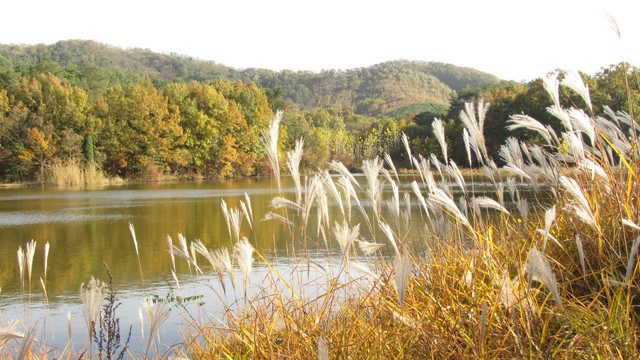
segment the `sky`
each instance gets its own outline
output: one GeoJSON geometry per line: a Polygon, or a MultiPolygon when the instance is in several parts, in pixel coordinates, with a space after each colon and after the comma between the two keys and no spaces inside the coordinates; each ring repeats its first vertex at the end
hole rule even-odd
{"type": "Polygon", "coordinates": [[[208,0],[155,1],[137,0],[9,0],[2,5],[3,18],[0,22],[0,44],[49,44],[71,39],[93,40],[122,48],[141,48],[163,53],[174,53],[212,61],[239,69],[252,67],[276,70],[346,70],[398,59],[444,62],[485,71],[506,80],[529,81],[556,69],[580,70],[592,75],[603,67],[625,61],[638,65],[640,61],[640,0],[634,0],[528,0],[455,0],[423,1],[395,0],[391,1],[361,0],[208,0]],[[608,15],[614,17],[620,31],[619,38],[608,15]]]}

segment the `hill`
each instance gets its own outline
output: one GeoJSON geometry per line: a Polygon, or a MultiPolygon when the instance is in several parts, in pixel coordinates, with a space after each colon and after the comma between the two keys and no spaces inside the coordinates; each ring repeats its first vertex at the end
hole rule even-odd
{"type": "Polygon", "coordinates": [[[453,92],[466,87],[476,88],[498,81],[495,76],[472,69],[441,63],[403,60],[387,62],[364,68],[345,70],[330,70],[317,73],[306,71],[275,71],[263,69],[237,69],[211,61],[206,61],[173,53],[163,54],[144,49],[122,49],[93,41],[79,40],[68,40],[49,45],[0,45],[0,76],[0,80],[11,78],[9,67],[17,74],[26,73],[25,69],[31,69],[32,73],[47,71],[54,73],[64,81],[85,88],[91,97],[98,97],[110,86],[116,83],[129,83],[147,75],[159,83],[176,80],[205,82],[211,80],[225,79],[233,81],[253,82],[280,95],[280,100],[303,109],[322,107],[333,107],[347,109],[359,114],[378,116],[418,103],[448,103],[453,92]]]}

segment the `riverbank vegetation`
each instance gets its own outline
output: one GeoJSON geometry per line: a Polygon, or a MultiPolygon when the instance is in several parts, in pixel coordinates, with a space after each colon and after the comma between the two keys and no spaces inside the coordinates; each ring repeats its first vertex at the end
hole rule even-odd
{"type": "MultiPolygon", "coordinates": [[[[278,111],[258,140],[273,174],[274,194],[266,219],[287,233],[290,252],[276,255],[289,259],[285,269],[256,249],[245,233],[255,221],[249,196],[233,209],[222,203],[233,248],[209,249],[197,240],[166,238],[172,261],[186,261],[195,274],[216,274],[222,290],[243,294],[232,304],[224,304],[224,317],[186,321],[184,342],[165,346],[152,343],[168,312],[166,303],[144,305],[151,325],[146,354],[195,358],[435,358],[638,358],[638,291],[640,280],[637,252],[640,245],[639,198],[640,194],[638,132],[640,128],[630,111],[605,109],[600,116],[592,100],[597,93],[589,90],[578,73],[553,73],[539,81],[549,101],[544,114],[552,116],[552,127],[527,114],[512,114],[506,124],[510,134],[523,134],[522,140],[510,137],[494,152],[487,140],[492,105],[480,99],[464,103],[458,119],[462,123],[463,157],[459,163],[447,138],[447,125],[438,119],[430,122],[439,150],[430,157],[417,153],[408,136],[400,136],[403,155],[416,173],[410,187],[399,187],[396,164],[390,155],[361,162],[365,180],[360,183],[342,162],[330,161],[325,170],[306,177],[300,172],[305,146],[303,139],[282,154],[283,114],[278,111]],[[466,180],[459,171],[462,164],[479,166],[484,178],[466,180]],[[280,185],[281,172],[293,177],[295,192],[284,192],[280,185]],[[251,273],[256,262],[268,269],[265,279],[252,282],[251,273]],[[322,252],[329,263],[318,263],[313,255],[322,252]],[[311,282],[310,269],[323,276],[311,282]],[[363,222],[353,222],[355,212],[362,216],[363,222]],[[420,208],[420,216],[413,215],[412,208],[420,208]],[[338,211],[328,211],[330,202],[338,211]]],[[[48,355],[46,344],[33,345],[34,329],[17,332],[13,327],[5,331],[12,344],[26,344],[19,348],[4,347],[0,350],[8,357],[23,350],[48,355]]],[[[89,329],[101,325],[96,307],[102,303],[104,285],[93,283],[82,290],[89,329]]],[[[30,267],[36,245],[17,251],[22,280],[30,267]]],[[[104,352],[88,346],[88,353],[98,356],[104,352]]],[[[179,273],[172,276],[179,290],[179,273]]],[[[135,228],[129,227],[136,245],[135,228]]],[[[265,238],[272,234],[253,234],[265,238]]]]}
{"type": "MultiPolygon", "coordinates": [[[[486,115],[486,150],[500,166],[499,148],[509,136],[540,143],[540,136],[521,130],[511,133],[504,129],[511,114],[527,113],[558,131],[558,125],[545,110],[551,103],[545,95],[541,79],[529,83],[501,82],[487,74],[446,64],[399,61],[345,71],[328,71],[317,74],[302,72],[275,72],[257,69],[237,70],[218,64],[140,50],[126,51],[91,42],[70,41],[48,46],[0,46],[0,179],[4,182],[31,182],[54,185],[128,180],[145,181],[263,175],[269,174],[268,161],[258,139],[274,112],[284,109],[279,148],[281,154],[293,148],[297,139],[305,139],[300,170],[312,173],[332,161],[341,161],[351,170],[359,170],[363,160],[389,154],[399,168],[410,168],[412,164],[402,149],[401,133],[406,134],[415,155],[442,155],[431,125],[435,118],[441,119],[450,159],[466,166],[462,123],[458,115],[466,103],[481,98],[492,104],[486,115]]],[[[640,102],[637,72],[626,63],[607,68],[592,76],[580,74],[590,88],[593,115],[602,115],[604,104],[637,113],[640,102]]],[[[573,92],[560,90],[559,98],[566,103],[585,105],[573,92]]]]}
{"type": "MultiPolygon", "coordinates": [[[[605,109],[605,116],[594,116],[589,91],[576,73],[566,73],[562,80],[554,73],[541,81],[552,102],[547,109],[555,118],[560,130],[545,126],[529,115],[513,115],[507,124],[510,130],[526,129],[540,137],[542,142],[524,142],[511,138],[497,150],[511,176],[499,173],[486,145],[483,129],[490,105],[484,102],[466,103],[460,117],[464,125],[467,162],[480,162],[489,186],[465,182],[454,160],[446,163],[446,157],[415,158],[407,141],[405,151],[419,173],[410,189],[398,189],[393,162],[377,160],[363,162],[366,184],[358,183],[340,163],[329,164],[339,177],[320,174],[304,181],[293,199],[275,198],[271,205],[291,234],[292,244],[328,249],[326,243],[338,243],[341,250],[333,255],[339,271],[327,274],[321,291],[308,297],[294,282],[282,285],[283,276],[274,270],[263,288],[243,313],[230,313],[223,323],[196,323],[189,335],[202,340],[188,343],[185,352],[190,356],[269,358],[288,356],[296,358],[612,358],[627,359],[639,356],[638,272],[637,251],[640,245],[638,160],[638,125],[628,112],[605,109]],[[579,96],[586,108],[562,105],[559,85],[579,96]],[[318,213],[319,232],[307,232],[309,208],[313,203],[318,213]],[[351,205],[366,216],[363,224],[350,223],[351,205]],[[333,215],[322,209],[327,200],[338,204],[340,211],[333,215]],[[421,207],[421,219],[410,219],[409,206],[421,207]],[[419,235],[407,231],[414,221],[424,226],[419,235]],[[382,182],[393,189],[391,198],[382,198],[382,182]],[[534,196],[525,199],[521,192],[533,188],[534,196]],[[463,194],[454,199],[453,187],[463,194]],[[445,181],[433,181],[436,174],[445,181]]],[[[297,178],[297,152],[287,153],[289,172],[297,178]]],[[[319,267],[310,255],[302,255],[300,267],[319,267]]],[[[442,154],[448,154],[443,141],[442,154]]],[[[436,133],[444,131],[435,124],[436,133]]]]}

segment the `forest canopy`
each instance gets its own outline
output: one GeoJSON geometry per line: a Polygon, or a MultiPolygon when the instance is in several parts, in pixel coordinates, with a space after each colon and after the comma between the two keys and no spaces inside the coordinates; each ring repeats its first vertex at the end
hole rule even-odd
{"type": "MultiPolygon", "coordinates": [[[[260,136],[276,110],[285,110],[281,130],[281,152],[291,149],[296,138],[305,140],[302,168],[313,172],[329,160],[340,160],[353,169],[364,159],[390,154],[399,165],[410,166],[402,150],[401,134],[405,133],[416,155],[434,153],[445,161],[431,127],[435,119],[441,119],[448,147],[447,159],[469,166],[465,156],[460,115],[465,102],[482,100],[491,103],[484,126],[488,152],[496,159],[501,144],[511,136],[536,142],[536,134],[523,130],[509,132],[504,128],[511,115],[525,113],[552,127],[560,126],[545,110],[550,104],[541,80],[524,83],[500,81],[492,75],[447,64],[399,60],[352,70],[331,70],[318,73],[251,69],[238,70],[216,63],[173,54],[159,54],[140,49],[124,50],[91,41],[74,40],[35,46],[0,45],[0,177],[2,181],[48,181],[55,169],[71,165],[95,168],[110,177],[142,179],[249,176],[268,171],[260,136]]],[[[590,88],[594,115],[603,114],[604,104],[636,115],[640,109],[638,72],[625,63],[609,66],[593,76],[580,74],[590,88]]],[[[563,87],[560,101],[580,105],[580,96],[563,87]]]]}

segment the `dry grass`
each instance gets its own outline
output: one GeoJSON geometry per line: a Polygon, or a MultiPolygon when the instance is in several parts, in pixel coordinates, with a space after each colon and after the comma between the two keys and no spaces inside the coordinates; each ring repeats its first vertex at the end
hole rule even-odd
{"type": "Polygon", "coordinates": [[[109,184],[118,181],[115,179],[110,179],[105,177],[103,172],[94,165],[88,166],[83,166],[74,161],[62,164],[56,164],[49,167],[47,174],[47,184],[55,186],[61,186],[74,187],[88,185],[98,185],[109,184]]]}
{"type": "MultiPolygon", "coordinates": [[[[359,184],[335,163],[331,166],[341,174],[332,185],[324,181],[324,190],[301,188],[299,193],[313,192],[320,231],[307,234],[307,202],[301,206],[281,206],[279,214],[291,227],[291,242],[301,239],[314,244],[327,244],[327,255],[333,243],[340,244],[343,254],[333,259],[338,274],[328,274],[321,293],[306,297],[272,267],[261,258],[273,271],[263,285],[241,313],[229,313],[220,324],[196,323],[189,327],[191,337],[199,340],[185,344],[185,354],[200,358],[280,358],[313,359],[328,353],[328,358],[509,358],[638,358],[638,290],[637,257],[640,185],[636,172],[639,167],[638,141],[624,124],[611,131],[628,115],[619,112],[614,119],[592,118],[577,109],[565,109],[557,102],[552,109],[566,128],[560,137],[574,142],[560,146],[544,126],[537,127],[549,142],[542,148],[520,143],[513,138],[503,151],[508,167],[498,170],[486,154],[481,132],[486,103],[468,107],[464,116],[471,135],[469,155],[486,164],[482,172],[494,181],[493,199],[475,196],[471,190],[454,199],[452,189],[432,181],[433,163],[416,159],[418,183],[412,186],[423,217],[411,221],[427,225],[419,235],[411,235],[402,227],[400,203],[393,177],[377,160],[363,164],[367,177],[367,184],[359,184]],[[365,222],[352,240],[348,230],[357,228],[344,204],[355,202],[365,222]],[[363,242],[365,238],[387,245],[369,255],[348,245],[363,242]],[[530,200],[524,201],[512,178],[537,191],[530,200]],[[342,209],[330,219],[324,207],[328,193],[342,209]],[[382,201],[382,184],[389,183],[394,190],[391,200],[382,201]],[[359,205],[364,201],[373,205],[368,208],[359,205]],[[355,189],[361,198],[352,197],[355,189]]],[[[453,183],[465,186],[455,163],[451,163],[441,176],[453,183]]],[[[552,99],[559,85],[553,77],[546,80],[552,99]]],[[[302,257],[300,268],[313,266],[313,259],[302,257]]],[[[294,201],[278,200],[278,204],[300,204],[302,195],[294,201]]],[[[573,76],[570,88],[582,90],[573,76]]]]}

